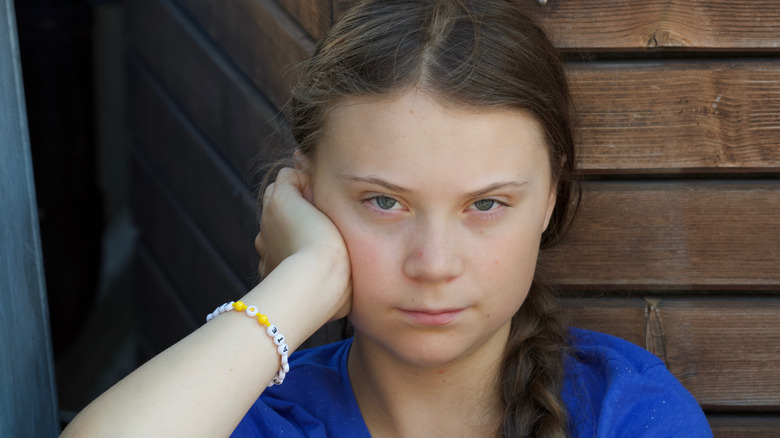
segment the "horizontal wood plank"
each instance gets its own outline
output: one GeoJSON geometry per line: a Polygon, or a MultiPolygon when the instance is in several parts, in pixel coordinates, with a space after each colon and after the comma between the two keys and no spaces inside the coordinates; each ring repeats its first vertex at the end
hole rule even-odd
{"type": "MultiPolygon", "coordinates": [[[[538,13],[559,47],[577,52],[588,51],[628,51],[665,49],[670,50],[732,51],[741,50],[775,51],[780,49],[780,11],[775,0],[691,0],[685,1],[647,0],[549,0],[542,7],[537,0],[523,0],[533,12],[538,13]]],[[[334,0],[334,17],[340,17],[348,7],[354,4],[355,0],[334,0]]]]}
{"type": "Polygon", "coordinates": [[[255,199],[243,183],[186,117],[154,79],[141,65],[131,62],[128,72],[128,95],[131,123],[136,140],[135,146],[144,151],[149,158],[158,176],[172,192],[192,220],[196,223],[234,270],[247,279],[245,285],[250,286],[259,260],[253,245],[253,239],[259,228],[255,211],[255,199]]]}
{"type": "Polygon", "coordinates": [[[131,149],[131,173],[134,183],[130,201],[134,216],[134,220],[140,231],[139,239],[158,263],[162,271],[167,273],[174,288],[186,296],[184,302],[189,313],[197,319],[213,311],[216,306],[242,295],[248,290],[246,283],[248,278],[235,273],[215,249],[204,234],[187,215],[171,193],[152,173],[148,158],[143,156],[143,152],[137,149],[131,149]]]}
{"type": "Polygon", "coordinates": [[[775,438],[780,436],[780,415],[746,416],[708,415],[708,420],[712,429],[715,438],[775,438]]]}
{"type": "Polygon", "coordinates": [[[182,108],[214,146],[227,158],[238,175],[252,185],[260,178],[254,173],[258,160],[273,157],[280,146],[288,143],[276,135],[283,130],[275,121],[275,110],[253,85],[220,50],[194,26],[180,10],[168,1],[148,0],[135,0],[127,4],[125,12],[127,33],[134,52],[143,62],[134,62],[148,67],[182,108]]]}
{"type": "Polygon", "coordinates": [[[238,0],[227,2],[205,2],[198,0],[178,0],[205,29],[209,36],[216,41],[234,62],[274,104],[276,108],[283,108],[295,79],[295,68],[300,62],[309,58],[314,50],[314,44],[293,20],[272,0],[238,0]]]}
{"type": "Polygon", "coordinates": [[[323,37],[329,28],[331,23],[330,10],[330,4],[329,0],[277,0],[282,7],[297,20],[297,21],[314,39],[319,40],[323,37]]]}
{"type": "Polygon", "coordinates": [[[138,309],[139,330],[143,336],[147,338],[154,354],[161,352],[198,328],[205,320],[205,316],[201,319],[197,319],[189,313],[180,293],[176,291],[165,273],[149,252],[142,244],[136,249],[135,270],[135,285],[137,302],[141,303],[138,309]]]}
{"type": "Polygon", "coordinates": [[[715,172],[743,172],[747,171],[780,172],[780,62],[774,61],[587,63],[569,63],[567,68],[577,109],[581,168],[588,173],[715,172]]]}
{"type": "Polygon", "coordinates": [[[780,180],[756,181],[704,181],[692,180],[661,182],[593,182],[586,185],[579,216],[570,234],[558,246],[542,252],[539,258],[551,278],[564,287],[580,289],[683,290],[779,290],[780,283],[780,180]]]}
{"type": "Polygon", "coordinates": [[[608,333],[630,341],[649,350],[664,360],[669,369],[696,398],[705,409],[710,411],[731,410],[780,411],[780,333],[780,298],[629,298],[621,299],[569,298],[562,301],[564,313],[572,325],[608,333]]]}
{"type": "Polygon", "coordinates": [[[732,50],[748,50],[775,51],[780,49],[780,10],[775,0],[689,0],[685,2],[662,0],[549,0],[542,12],[544,23],[554,37],[558,46],[565,49],[599,51],[610,50],[623,51],[663,49],[706,50],[717,51],[732,50]]]}

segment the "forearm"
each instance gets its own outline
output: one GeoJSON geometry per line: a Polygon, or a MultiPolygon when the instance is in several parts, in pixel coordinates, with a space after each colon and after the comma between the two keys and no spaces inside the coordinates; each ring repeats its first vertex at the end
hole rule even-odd
{"type": "MultiPolygon", "coordinates": [[[[236,312],[229,312],[213,320],[141,367],[90,404],[64,431],[63,436],[210,436],[228,436],[279,368],[280,358],[275,345],[255,319],[251,319],[236,312]]],[[[280,264],[263,282],[241,299],[246,303],[256,305],[285,335],[290,349],[295,349],[338,310],[337,298],[348,282],[348,268],[341,261],[324,258],[321,254],[311,251],[293,255],[280,264]]]]}

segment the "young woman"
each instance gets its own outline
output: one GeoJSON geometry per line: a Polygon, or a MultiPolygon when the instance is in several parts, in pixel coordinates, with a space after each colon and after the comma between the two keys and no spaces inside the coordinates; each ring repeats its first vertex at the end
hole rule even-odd
{"type": "Polygon", "coordinates": [[[323,437],[712,436],[706,421],[695,401],[655,356],[622,340],[565,326],[557,318],[553,295],[535,277],[537,254],[564,233],[577,202],[569,95],[562,66],[550,41],[516,1],[501,0],[364,1],[345,15],[323,41],[294,91],[288,110],[297,147],[292,168],[282,169],[263,195],[262,231],[256,240],[264,280],[237,303],[219,307],[206,325],[143,366],[91,404],[69,426],[64,436],[302,436],[323,437]],[[324,323],[348,315],[355,337],[338,343],[294,353],[287,368],[285,346],[292,352],[324,323]],[[277,344],[265,334],[272,322],[286,337],[277,344]],[[284,383],[265,388],[273,378],[284,383]]]}

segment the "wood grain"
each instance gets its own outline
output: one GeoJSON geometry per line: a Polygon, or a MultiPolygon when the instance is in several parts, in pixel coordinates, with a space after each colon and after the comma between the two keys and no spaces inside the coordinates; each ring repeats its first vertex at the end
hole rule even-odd
{"type": "MultiPolygon", "coordinates": [[[[543,22],[559,47],[577,52],[592,51],[691,50],[707,51],[744,50],[777,51],[780,47],[780,11],[775,0],[690,0],[686,1],[666,0],[548,0],[546,6],[540,6],[536,0],[522,0],[532,10],[540,15],[543,22]]],[[[338,18],[355,1],[351,0],[333,0],[334,17],[338,18]]]]}
{"type": "Polygon", "coordinates": [[[708,411],[737,410],[780,411],[780,337],[780,298],[764,297],[746,299],[728,298],[660,298],[659,297],[613,299],[603,298],[570,298],[563,300],[562,307],[571,325],[615,335],[648,349],[664,360],[669,369],[708,411]]]}
{"type": "Polygon", "coordinates": [[[780,181],[704,181],[692,180],[660,182],[594,182],[586,185],[579,217],[571,233],[559,246],[542,252],[540,259],[550,278],[567,288],[653,290],[779,290],[780,281],[780,181]]]}
{"type": "Polygon", "coordinates": [[[667,62],[608,63],[569,63],[567,68],[578,113],[580,159],[582,168],[588,173],[719,172],[755,171],[780,172],[780,63],[775,61],[743,61],[667,62]]]}
{"type": "Polygon", "coordinates": [[[780,415],[745,416],[717,415],[708,415],[708,420],[713,430],[714,438],[775,438],[780,436],[780,415]]]}
{"type": "Polygon", "coordinates": [[[185,8],[205,29],[207,33],[227,54],[233,61],[271,101],[278,110],[284,106],[295,78],[295,68],[300,62],[309,58],[314,50],[314,44],[293,20],[272,0],[238,0],[227,2],[205,2],[198,0],[178,0],[185,8]]]}
{"type": "MultiPolygon", "coordinates": [[[[147,155],[157,177],[169,188],[193,222],[200,228],[211,243],[232,268],[243,277],[251,279],[256,271],[258,257],[254,250],[253,239],[259,228],[256,218],[254,197],[239,178],[193,124],[166,94],[164,90],[143,67],[132,62],[128,72],[128,96],[130,119],[135,138],[134,146],[147,155]]],[[[250,286],[251,281],[247,281],[245,285],[250,286]]]]}
{"type": "Polygon", "coordinates": [[[237,174],[251,185],[258,180],[255,171],[258,159],[264,156],[273,156],[279,146],[287,143],[276,135],[283,130],[275,118],[275,110],[250,81],[237,68],[227,56],[193,25],[182,12],[168,1],[146,0],[134,0],[125,6],[125,20],[128,37],[134,54],[141,58],[141,62],[133,61],[135,65],[143,65],[147,67],[198,128],[230,163],[237,174]]]}

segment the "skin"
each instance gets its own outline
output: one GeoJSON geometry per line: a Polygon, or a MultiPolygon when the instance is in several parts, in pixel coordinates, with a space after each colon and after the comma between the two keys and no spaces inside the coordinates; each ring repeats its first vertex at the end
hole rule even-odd
{"type": "Polygon", "coordinates": [[[548,155],[539,124],[525,113],[512,110],[480,110],[446,107],[424,92],[414,90],[397,96],[348,101],[330,113],[327,133],[319,144],[316,155],[302,165],[311,182],[303,191],[338,228],[350,254],[353,292],[350,319],[355,328],[355,339],[349,359],[349,370],[359,405],[374,436],[435,436],[434,432],[454,437],[463,432],[464,419],[480,431],[496,422],[497,401],[493,381],[484,376],[497,376],[512,317],[524,301],[533,277],[541,235],[547,226],[555,201],[548,155]],[[464,389],[473,396],[471,403],[462,403],[464,389]]]}

